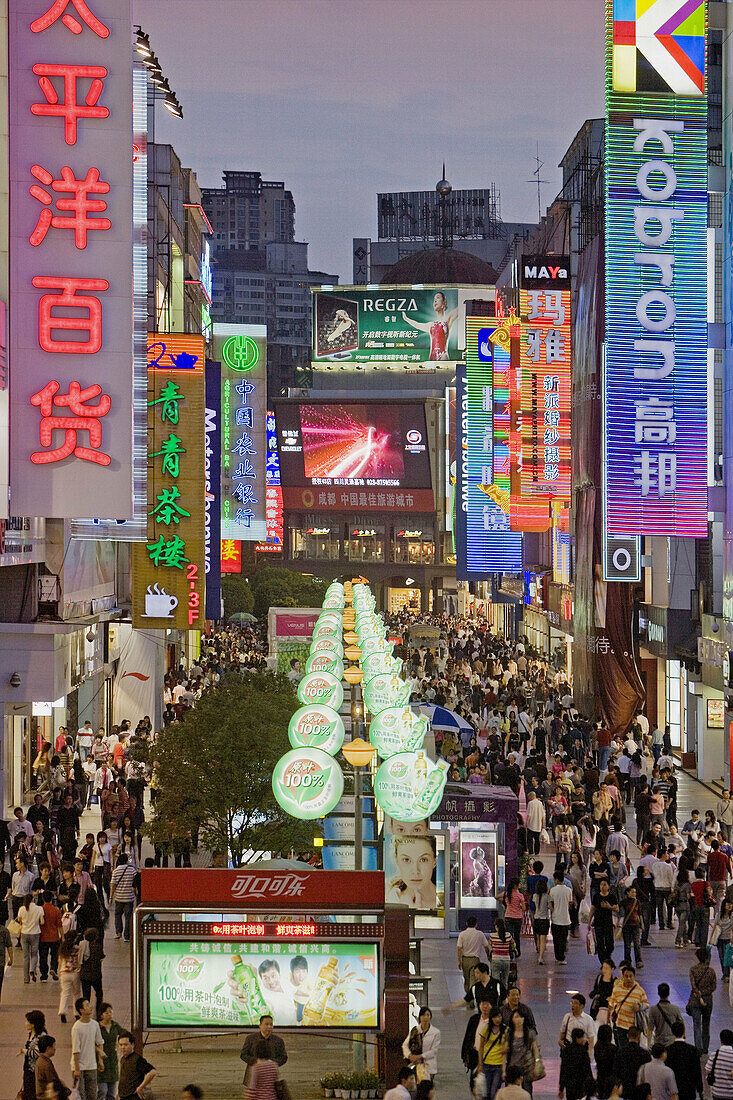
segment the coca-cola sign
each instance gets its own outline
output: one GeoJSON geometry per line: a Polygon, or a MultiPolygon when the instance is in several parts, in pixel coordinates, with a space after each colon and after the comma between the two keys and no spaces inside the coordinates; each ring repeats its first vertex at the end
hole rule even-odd
{"type": "Polygon", "coordinates": [[[187,869],[144,869],[141,873],[141,902],[146,905],[179,905],[190,908],[202,907],[209,911],[218,908],[235,908],[260,912],[273,911],[282,912],[291,907],[300,911],[306,906],[310,909],[321,907],[331,910],[378,909],[384,905],[384,875],[380,872],[334,872],[311,869],[305,865],[303,870],[256,868],[195,870],[187,869]]]}

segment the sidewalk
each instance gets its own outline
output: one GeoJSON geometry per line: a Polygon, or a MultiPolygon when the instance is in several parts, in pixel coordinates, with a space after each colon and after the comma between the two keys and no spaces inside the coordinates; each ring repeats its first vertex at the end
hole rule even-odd
{"type": "MultiPolygon", "coordinates": [[[[532,939],[523,937],[519,971],[522,999],[533,1007],[548,1076],[533,1089],[536,1097],[556,1096],[559,1059],[557,1040],[562,1018],[569,1007],[569,992],[579,990],[588,995],[597,971],[597,959],[587,955],[581,924],[581,939],[570,941],[567,967],[557,968],[548,949],[546,968],[538,969],[532,939]]],[[[203,1088],[206,1100],[232,1100],[243,1095],[242,1080],[244,1067],[238,1056],[244,1033],[178,1041],[174,1035],[154,1035],[146,1044],[145,1055],[159,1070],[153,1089],[156,1100],[179,1100],[181,1086],[194,1081],[203,1088]]],[[[462,1001],[462,979],[457,967],[455,939],[424,939],[422,948],[423,970],[432,977],[430,995],[435,1024],[442,1032],[436,1093],[440,1100],[456,1100],[469,1095],[460,1057],[460,1047],[469,1013],[462,1001]]],[[[24,1013],[34,1007],[46,1012],[48,1033],[57,1036],[58,1048],[55,1063],[62,1079],[70,1084],[70,1024],[62,1025],[57,1018],[58,987],[57,983],[23,985],[21,953],[16,954],[16,965],[6,974],[0,1007],[0,1064],[7,1066],[7,1085],[0,1088],[0,1099],[14,1097],[22,1080],[22,1059],[15,1054],[25,1040],[24,1013]]],[[[301,1034],[286,1037],[289,1059],[284,1071],[295,1100],[314,1100],[322,1095],[318,1081],[325,1072],[352,1069],[351,1041],[346,1037],[301,1034]]],[[[652,947],[644,950],[645,967],[638,975],[652,1003],[657,1000],[656,985],[664,980],[672,986],[672,1001],[684,1008],[689,990],[688,970],[696,960],[691,950],[677,951],[673,948],[674,932],[651,930],[652,947]]],[[[115,940],[113,927],[105,937],[104,995],[114,1006],[116,1019],[125,1026],[130,1023],[130,946],[115,940]]],[[[716,795],[697,781],[679,771],[679,821],[684,822],[692,808],[714,808],[716,795]]],[[[713,1045],[722,1026],[731,1026],[733,1012],[728,1003],[728,987],[719,980],[711,1026],[713,1045]]],[[[84,814],[81,833],[98,829],[99,817],[96,808],[84,814]]],[[[201,853],[193,858],[200,867],[206,864],[201,853]]],[[[554,857],[548,851],[545,857],[546,869],[554,857]]],[[[712,963],[719,974],[717,954],[712,963]]],[[[633,830],[633,812],[628,825],[633,830]]]]}

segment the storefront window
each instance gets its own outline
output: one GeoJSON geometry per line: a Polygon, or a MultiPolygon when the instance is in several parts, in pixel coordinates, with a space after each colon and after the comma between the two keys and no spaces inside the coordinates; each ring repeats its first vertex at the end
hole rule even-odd
{"type": "Polygon", "coordinates": [[[394,534],[394,538],[391,545],[391,561],[404,564],[432,564],[435,557],[435,550],[432,531],[416,528],[396,528],[394,534]]]}
{"type": "Polygon", "coordinates": [[[666,723],[670,728],[671,743],[673,747],[681,748],[682,740],[682,692],[680,661],[667,661],[666,666],[666,723]]]}
{"type": "Polygon", "coordinates": [[[297,560],[319,560],[338,561],[340,554],[339,526],[314,525],[303,528],[290,528],[292,556],[297,560]]]}
{"type": "Polygon", "coordinates": [[[348,529],[347,556],[350,561],[378,563],[383,563],[385,559],[385,526],[363,526],[357,527],[350,525],[348,529]]]}

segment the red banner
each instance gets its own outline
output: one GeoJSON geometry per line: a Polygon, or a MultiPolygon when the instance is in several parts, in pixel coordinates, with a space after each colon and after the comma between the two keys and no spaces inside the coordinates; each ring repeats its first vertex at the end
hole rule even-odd
{"type": "Polygon", "coordinates": [[[229,908],[257,912],[285,912],[289,910],[300,912],[311,907],[378,910],[385,906],[384,872],[325,871],[313,869],[304,864],[302,870],[259,869],[255,866],[238,869],[144,869],[141,873],[141,895],[143,904],[178,905],[184,907],[229,908]]]}
{"type": "Polygon", "coordinates": [[[297,509],[333,511],[350,511],[355,510],[373,512],[397,511],[402,512],[434,512],[434,501],[432,489],[359,489],[353,490],[347,487],[311,488],[283,487],[283,506],[288,509],[297,509]]]}
{"type": "Polygon", "coordinates": [[[221,573],[241,573],[241,541],[232,539],[221,540],[221,573]]]}

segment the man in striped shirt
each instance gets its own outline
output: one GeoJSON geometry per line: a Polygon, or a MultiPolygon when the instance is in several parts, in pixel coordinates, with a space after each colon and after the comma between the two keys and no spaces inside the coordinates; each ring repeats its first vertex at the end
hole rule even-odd
{"type": "Polygon", "coordinates": [[[711,1089],[713,1100],[731,1100],[733,1096],[733,1031],[724,1028],[720,1033],[720,1047],[709,1055],[705,1067],[706,1074],[712,1074],[713,1078],[711,1089]]]}
{"type": "Polygon", "coordinates": [[[110,901],[115,903],[115,939],[123,938],[129,942],[130,936],[130,922],[135,900],[133,881],[136,872],[134,865],[129,863],[127,854],[123,853],[118,857],[118,862],[112,874],[111,883],[110,901]]]}

